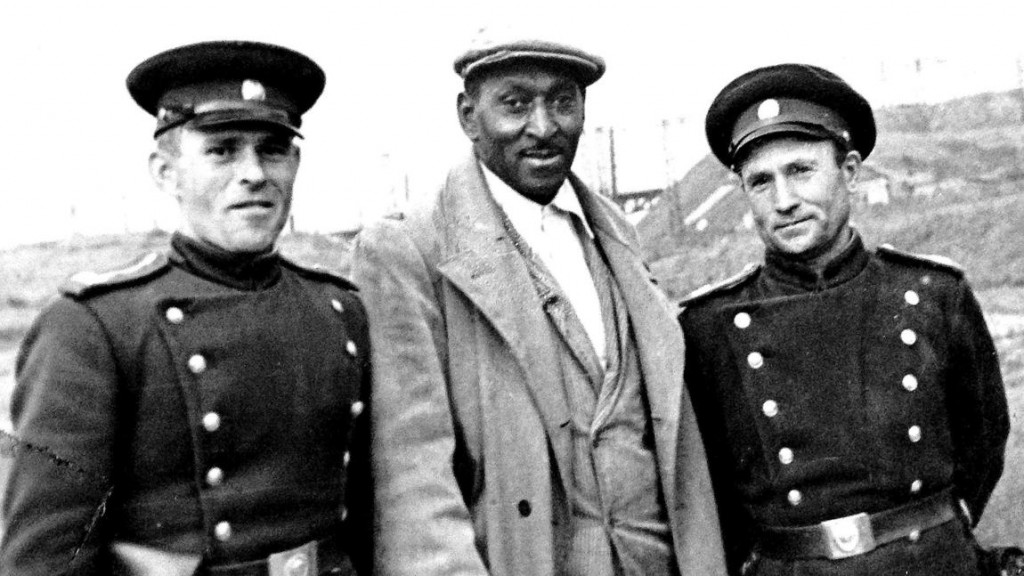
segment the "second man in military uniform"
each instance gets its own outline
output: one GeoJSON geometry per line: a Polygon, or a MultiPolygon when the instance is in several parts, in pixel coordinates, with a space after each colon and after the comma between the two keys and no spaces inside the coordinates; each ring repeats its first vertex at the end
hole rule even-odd
{"type": "Polygon", "coordinates": [[[863,159],[871,152],[877,135],[869,103],[835,74],[812,66],[789,64],[759,69],[740,76],[722,90],[707,113],[707,133],[713,153],[738,175],[766,249],[764,263],[686,299],[680,318],[686,339],[686,375],[708,448],[732,573],[752,574],[911,575],[977,575],[976,545],[971,534],[1002,471],[1008,428],[1007,404],[996,353],[980,309],[961,269],[943,260],[913,255],[884,247],[870,251],[850,222],[851,198],[863,159]]]}

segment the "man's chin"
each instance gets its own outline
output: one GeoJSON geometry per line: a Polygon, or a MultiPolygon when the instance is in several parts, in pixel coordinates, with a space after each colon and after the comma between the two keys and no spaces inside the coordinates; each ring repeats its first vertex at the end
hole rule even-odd
{"type": "Polygon", "coordinates": [[[794,259],[801,259],[813,257],[816,247],[812,238],[800,237],[782,238],[776,237],[773,242],[775,251],[794,259]]]}
{"type": "Polygon", "coordinates": [[[518,190],[520,193],[529,197],[546,197],[551,198],[556,194],[563,184],[568,176],[568,170],[563,171],[553,171],[543,174],[533,174],[527,175],[520,180],[520,186],[518,190]]]}

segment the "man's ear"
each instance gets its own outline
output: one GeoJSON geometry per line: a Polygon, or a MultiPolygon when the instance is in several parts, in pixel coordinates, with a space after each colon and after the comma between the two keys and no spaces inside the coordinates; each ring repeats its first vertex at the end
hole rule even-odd
{"type": "Polygon", "coordinates": [[[463,92],[457,96],[457,111],[460,124],[464,132],[471,141],[476,142],[479,137],[479,126],[475,115],[476,105],[475,99],[463,92]]]}
{"type": "Polygon", "coordinates": [[[851,190],[855,189],[857,184],[862,164],[862,160],[861,155],[856,150],[848,152],[841,166],[847,188],[851,190]]]}
{"type": "Polygon", "coordinates": [[[159,188],[166,193],[177,198],[177,171],[173,160],[168,153],[162,150],[156,150],[150,154],[148,164],[151,177],[157,186],[159,188]]]}

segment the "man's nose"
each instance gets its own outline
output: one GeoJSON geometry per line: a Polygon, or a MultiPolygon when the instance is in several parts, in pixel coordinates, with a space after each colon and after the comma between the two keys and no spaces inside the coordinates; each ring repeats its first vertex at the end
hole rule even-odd
{"type": "Polygon", "coordinates": [[[262,184],[266,179],[266,174],[262,159],[258,151],[253,147],[246,147],[239,155],[238,159],[237,174],[240,181],[245,184],[254,185],[262,184]]]}
{"type": "Polygon", "coordinates": [[[774,186],[774,209],[778,212],[782,213],[792,211],[800,202],[799,196],[795,192],[791,183],[784,177],[776,179],[774,186]]]}
{"type": "Polygon", "coordinates": [[[526,129],[527,133],[538,138],[545,138],[549,137],[557,130],[557,126],[546,104],[542,102],[534,105],[527,120],[526,129]]]}

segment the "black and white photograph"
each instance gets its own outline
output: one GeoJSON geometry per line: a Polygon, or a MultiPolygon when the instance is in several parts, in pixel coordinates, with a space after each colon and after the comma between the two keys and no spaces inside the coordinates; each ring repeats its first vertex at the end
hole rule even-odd
{"type": "Polygon", "coordinates": [[[705,576],[1024,576],[1024,70],[1023,5],[1007,0],[826,3],[797,0],[712,2],[540,0],[127,2],[53,0],[0,7],[5,207],[0,239],[0,573],[4,576],[705,576]]]}

